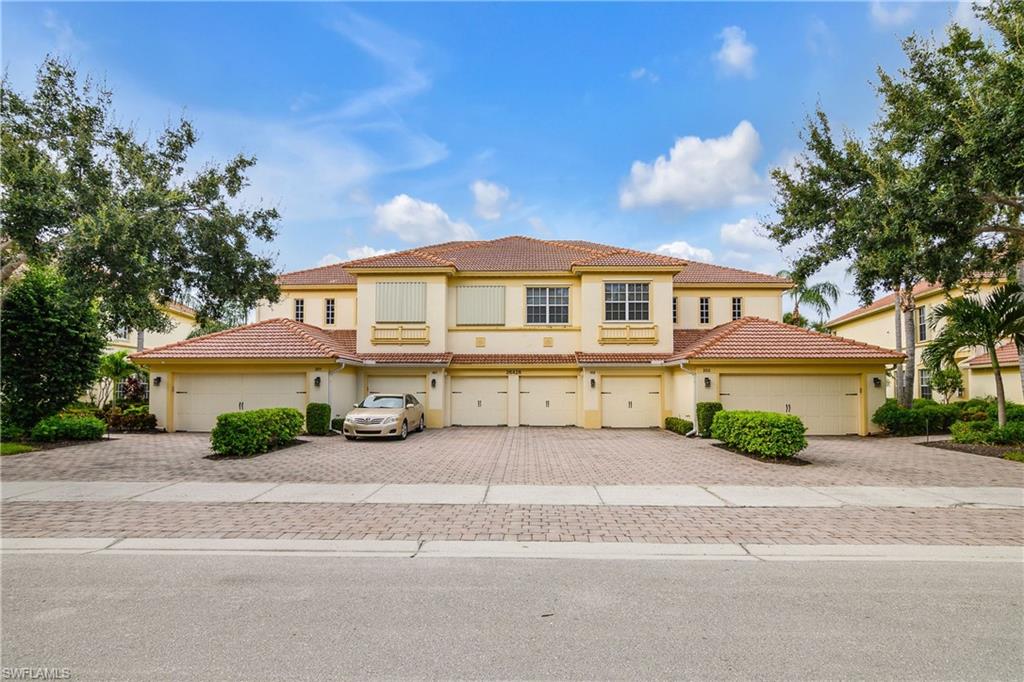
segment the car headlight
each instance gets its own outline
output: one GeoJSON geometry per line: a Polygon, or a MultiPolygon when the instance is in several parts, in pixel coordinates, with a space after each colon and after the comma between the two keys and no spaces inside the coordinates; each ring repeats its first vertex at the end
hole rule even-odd
{"type": "Polygon", "coordinates": [[[395,416],[386,416],[383,422],[385,424],[392,424],[397,422],[397,417],[395,416]]]}
{"type": "Polygon", "coordinates": [[[344,422],[347,423],[352,423],[354,420],[352,416],[346,415],[345,419],[344,417],[344,422]]]}

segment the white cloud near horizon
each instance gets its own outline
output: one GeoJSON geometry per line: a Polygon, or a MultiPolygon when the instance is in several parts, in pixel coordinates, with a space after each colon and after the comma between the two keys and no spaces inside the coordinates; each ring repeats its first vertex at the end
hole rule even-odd
{"type": "Polygon", "coordinates": [[[470,186],[475,201],[474,212],[481,218],[491,221],[501,218],[504,207],[510,195],[508,188],[493,182],[482,180],[476,180],[470,186]]]}
{"type": "Polygon", "coordinates": [[[639,67],[630,71],[630,78],[633,80],[645,80],[651,83],[656,83],[660,81],[660,75],[644,67],[639,67]]]}
{"type": "Polygon", "coordinates": [[[696,136],[679,137],[667,155],[658,156],[651,164],[636,160],[632,165],[629,178],[620,190],[620,206],[625,209],[671,204],[688,211],[724,206],[749,204],[763,199],[764,182],[753,167],[761,152],[760,138],[752,124],[743,119],[731,133],[723,137],[703,139],[696,136]]]}
{"type": "Polygon", "coordinates": [[[376,230],[393,234],[403,241],[416,244],[475,239],[477,235],[473,227],[464,222],[453,220],[439,205],[414,198],[406,194],[399,194],[385,204],[379,205],[374,210],[376,230]]]}
{"type": "Polygon", "coordinates": [[[773,240],[761,233],[759,220],[752,217],[745,217],[737,222],[721,224],[720,233],[720,239],[723,244],[739,251],[764,251],[776,249],[776,244],[773,240]]]}
{"type": "Polygon", "coordinates": [[[672,241],[658,246],[654,252],[681,258],[705,262],[711,262],[713,258],[713,254],[711,250],[704,248],[694,246],[683,240],[672,241]]]}
{"type": "Polygon", "coordinates": [[[738,26],[728,26],[717,35],[722,41],[721,47],[713,56],[714,61],[718,64],[721,71],[727,75],[740,75],[751,79],[754,75],[754,58],[758,49],[752,43],[747,40],[746,32],[738,26]]]}
{"type": "Polygon", "coordinates": [[[870,6],[870,16],[872,21],[877,27],[884,28],[898,27],[910,21],[914,16],[916,12],[916,8],[912,3],[892,2],[882,2],[878,0],[874,0],[870,6]]]}

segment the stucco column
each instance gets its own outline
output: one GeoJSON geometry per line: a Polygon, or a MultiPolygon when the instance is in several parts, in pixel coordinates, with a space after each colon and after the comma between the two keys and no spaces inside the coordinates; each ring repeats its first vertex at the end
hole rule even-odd
{"type": "Polygon", "coordinates": [[[601,427],[601,379],[596,370],[586,369],[583,374],[583,427],[596,429],[601,427]]]}

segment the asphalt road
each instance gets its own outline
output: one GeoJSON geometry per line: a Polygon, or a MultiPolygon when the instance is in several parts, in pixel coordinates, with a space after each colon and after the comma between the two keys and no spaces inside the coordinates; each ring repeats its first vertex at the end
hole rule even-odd
{"type": "Polygon", "coordinates": [[[69,668],[73,679],[145,679],[538,678],[893,679],[1024,679],[1024,572],[1019,564],[838,562],[790,563],[663,561],[429,559],[232,556],[78,556],[50,555],[5,555],[2,559],[2,666],[69,668]]]}

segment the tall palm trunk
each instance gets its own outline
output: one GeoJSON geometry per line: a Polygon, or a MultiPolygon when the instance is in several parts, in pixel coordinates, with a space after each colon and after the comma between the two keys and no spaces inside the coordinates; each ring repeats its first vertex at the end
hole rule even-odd
{"type": "Polygon", "coordinates": [[[989,349],[990,358],[992,365],[996,391],[997,413],[998,426],[1002,427],[1006,425],[1006,406],[1005,395],[1001,371],[996,352],[996,345],[989,349]]]}
{"type": "MultiPolygon", "coordinates": [[[[1019,336],[1016,342],[1016,348],[1018,356],[1018,365],[1020,378],[1022,389],[1022,395],[1024,395],[1024,336],[1019,336]]],[[[1017,273],[1017,283],[1020,288],[1020,296],[1024,296],[1024,261],[1018,262],[1017,273]]]]}
{"type": "Polygon", "coordinates": [[[902,303],[903,323],[906,341],[906,363],[904,377],[904,396],[902,402],[903,406],[909,406],[913,400],[916,370],[916,324],[915,315],[916,301],[912,287],[907,287],[904,291],[902,303]]]}
{"type": "MultiPolygon", "coordinates": [[[[894,294],[895,349],[898,354],[903,352],[902,316],[900,303],[901,293],[898,289],[894,294]]],[[[895,382],[893,394],[894,398],[902,405],[904,401],[904,374],[903,365],[897,365],[895,371],[895,382]]]]}

